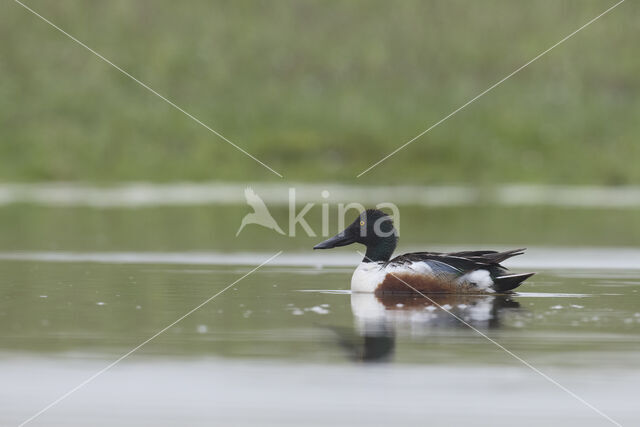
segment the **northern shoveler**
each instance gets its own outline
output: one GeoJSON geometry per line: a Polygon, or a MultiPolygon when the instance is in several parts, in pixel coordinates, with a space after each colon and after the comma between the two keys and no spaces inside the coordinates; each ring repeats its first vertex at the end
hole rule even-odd
{"type": "Polygon", "coordinates": [[[511,291],[535,273],[512,274],[499,263],[507,259],[524,253],[524,248],[502,252],[483,250],[446,253],[426,252],[407,253],[390,259],[397,245],[398,237],[391,218],[380,210],[370,209],[361,213],[352,224],[335,236],[315,246],[314,249],[327,249],[356,243],[360,243],[366,246],[366,254],[352,276],[351,285],[352,292],[360,292],[381,294],[392,293],[499,293],[511,291]]]}

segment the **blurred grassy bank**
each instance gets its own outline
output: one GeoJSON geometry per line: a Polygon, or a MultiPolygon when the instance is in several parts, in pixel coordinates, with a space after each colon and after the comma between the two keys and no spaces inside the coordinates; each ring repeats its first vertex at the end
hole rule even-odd
{"type": "MultiPolygon", "coordinates": [[[[281,1],[113,1],[27,0],[28,5],[283,174],[289,180],[348,180],[613,4],[610,0],[464,1],[281,1]]],[[[640,3],[628,1],[362,178],[358,183],[490,183],[513,182],[589,184],[640,184],[640,131],[640,57],[637,53],[640,3]]],[[[278,178],[13,2],[0,3],[0,181],[78,180],[83,181],[262,180],[278,178]]]]}

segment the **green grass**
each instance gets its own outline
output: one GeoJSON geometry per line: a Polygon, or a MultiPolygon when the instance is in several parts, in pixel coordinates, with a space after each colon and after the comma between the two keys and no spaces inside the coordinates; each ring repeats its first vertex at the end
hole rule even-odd
{"type": "MultiPolygon", "coordinates": [[[[28,0],[30,6],[292,180],[355,181],[355,175],[613,4],[613,0],[461,1],[219,1],[121,1],[99,2],[28,0]]],[[[512,182],[594,184],[640,184],[640,120],[640,57],[637,53],[640,4],[628,1],[357,181],[363,183],[481,183],[512,182]]],[[[0,4],[0,181],[74,180],[107,182],[126,180],[269,180],[278,178],[13,2],[0,4]]]]}

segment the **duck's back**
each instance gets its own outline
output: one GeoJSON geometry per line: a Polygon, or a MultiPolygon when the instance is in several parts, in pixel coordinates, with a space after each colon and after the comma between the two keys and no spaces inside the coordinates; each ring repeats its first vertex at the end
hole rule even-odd
{"type": "Polygon", "coordinates": [[[392,293],[483,293],[506,292],[514,289],[535,273],[512,274],[499,263],[509,258],[523,253],[523,248],[504,252],[490,251],[471,251],[447,253],[425,252],[418,252],[401,255],[386,262],[362,262],[353,274],[351,285],[354,292],[373,292],[381,294],[392,293]]]}

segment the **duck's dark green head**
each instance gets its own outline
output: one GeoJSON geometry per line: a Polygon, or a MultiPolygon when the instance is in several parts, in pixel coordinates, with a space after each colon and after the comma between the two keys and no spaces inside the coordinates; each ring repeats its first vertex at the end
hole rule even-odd
{"type": "Polygon", "coordinates": [[[344,230],[335,236],[316,245],[313,249],[328,249],[336,247],[348,245],[354,243],[360,243],[365,245],[367,249],[364,261],[388,261],[396,247],[398,238],[391,217],[379,210],[370,209],[363,212],[344,230]]]}

